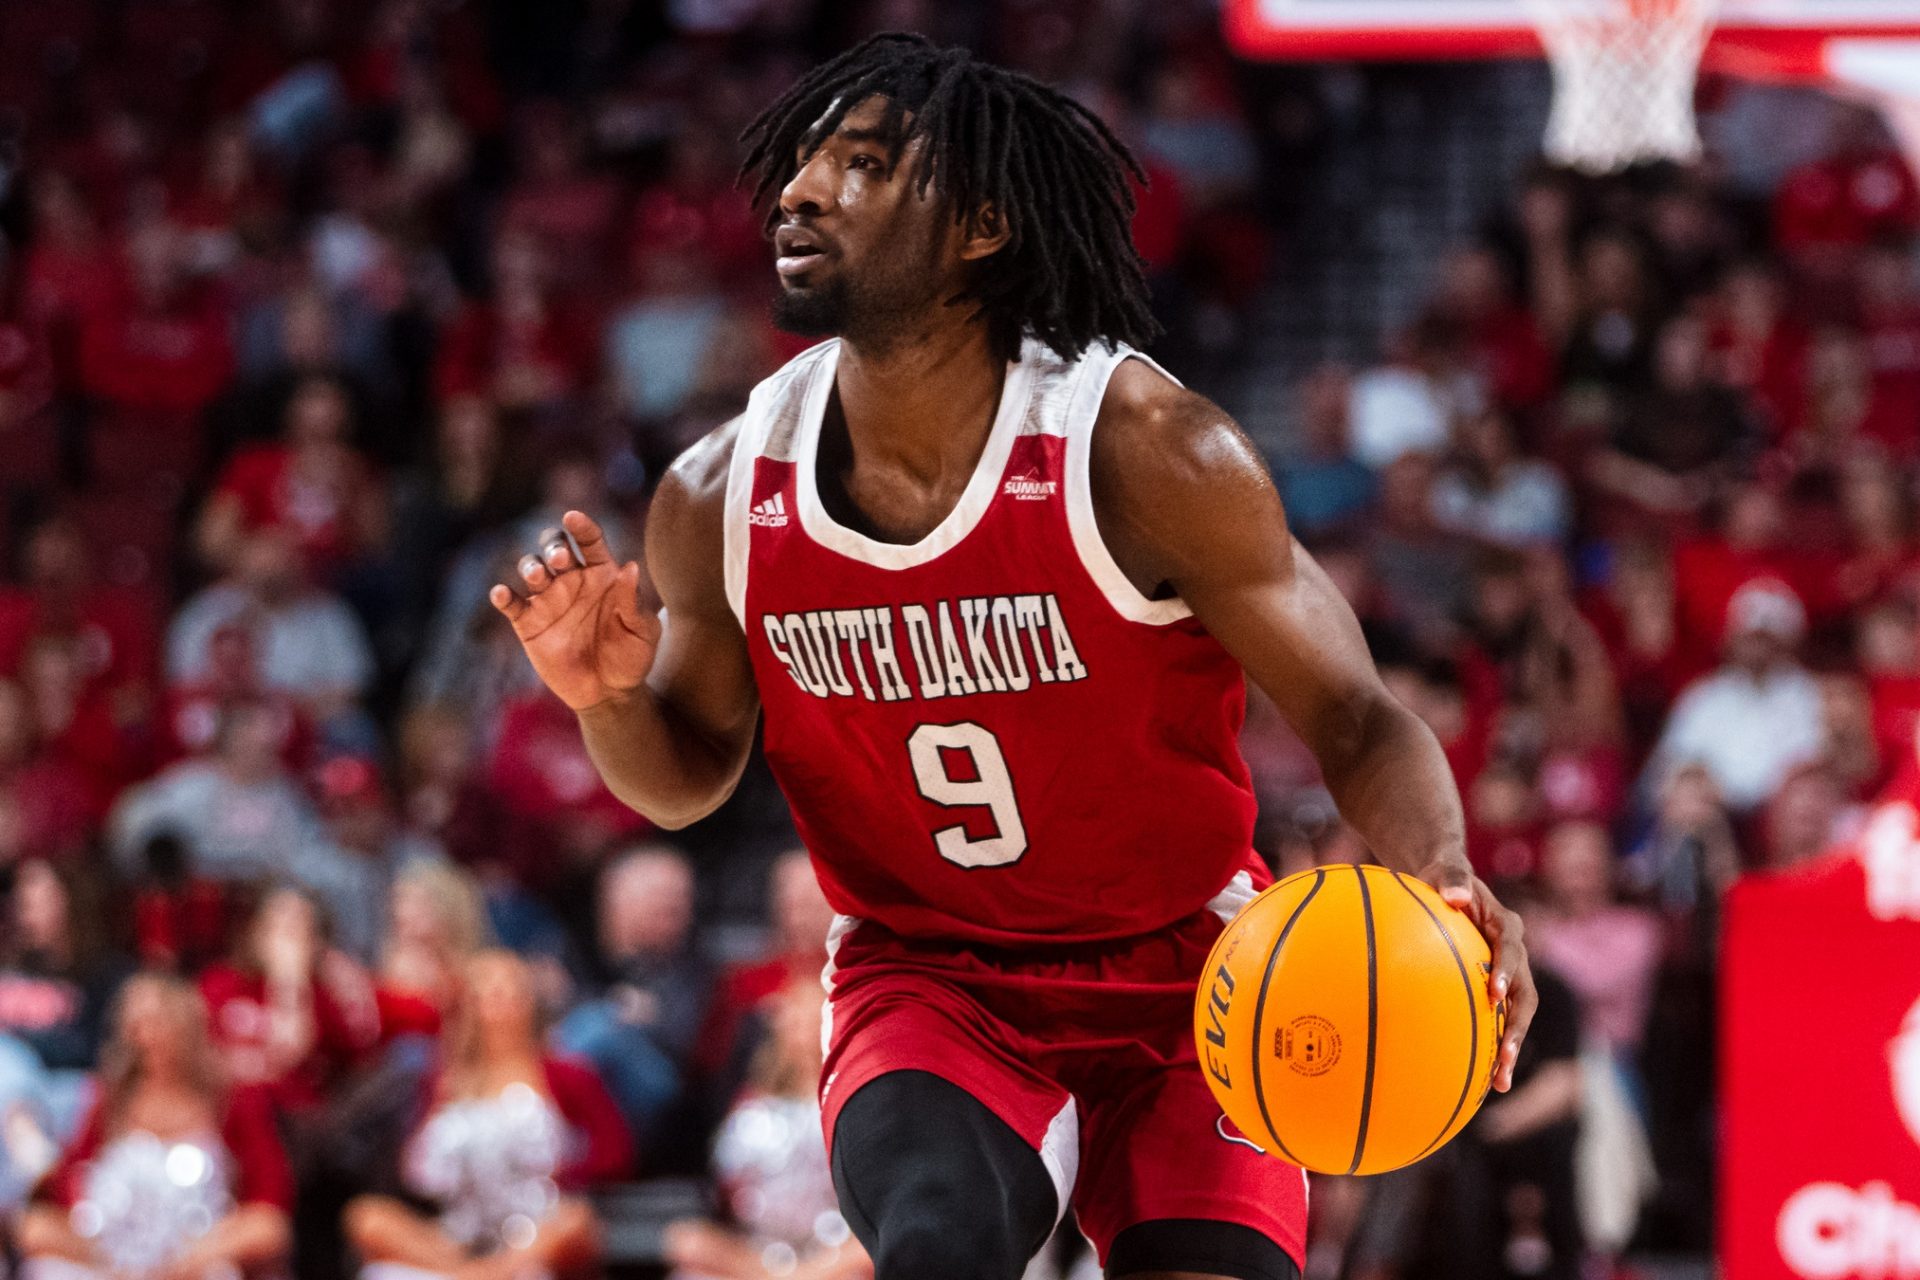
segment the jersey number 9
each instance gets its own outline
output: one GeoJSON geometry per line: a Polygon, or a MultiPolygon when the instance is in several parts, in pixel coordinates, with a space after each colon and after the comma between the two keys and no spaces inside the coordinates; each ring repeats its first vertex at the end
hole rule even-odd
{"type": "Polygon", "coordinates": [[[956,824],[933,831],[933,839],[942,858],[966,868],[997,867],[1018,861],[1027,850],[1027,839],[1005,758],[995,734],[976,723],[922,724],[907,740],[916,783],[923,797],[942,807],[983,807],[990,810],[995,829],[994,835],[972,839],[964,825],[956,824]],[[963,752],[972,760],[972,777],[955,779],[948,766],[946,752],[963,752]]]}

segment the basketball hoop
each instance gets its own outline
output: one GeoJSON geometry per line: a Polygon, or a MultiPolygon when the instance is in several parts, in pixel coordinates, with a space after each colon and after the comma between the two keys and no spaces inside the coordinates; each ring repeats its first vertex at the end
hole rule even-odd
{"type": "Polygon", "coordinates": [[[1699,65],[1715,22],[1719,0],[1527,0],[1527,8],[1551,62],[1556,90],[1544,148],[1549,159],[1591,173],[1611,173],[1638,163],[1662,160],[1689,161],[1699,158],[1701,146],[1694,115],[1694,95],[1699,65]]]}

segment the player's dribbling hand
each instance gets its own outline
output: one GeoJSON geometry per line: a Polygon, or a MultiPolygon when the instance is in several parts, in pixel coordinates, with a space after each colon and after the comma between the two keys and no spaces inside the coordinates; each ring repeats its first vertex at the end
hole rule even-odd
{"type": "Polygon", "coordinates": [[[492,604],[507,617],[537,673],[549,688],[577,713],[631,692],[645,680],[652,666],[662,624],[638,603],[639,569],[637,562],[615,565],[600,527],[582,512],[568,511],[561,522],[578,547],[578,557],[560,530],[543,532],[539,553],[524,556],[519,563],[520,589],[497,583],[488,594],[492,604]]]}
{"type": "Polygon", "coordinates": [[[1432,863],[1419,876],[1437,890],[1445,901],[1468,915],[1492,948],[1493,962],[1489,982],[1493,999],[1505,1002],[1505,1031],[1494,1073],[1493,1088],[1504,1093],[1512,1087],[1515,1063],[1537,1005],[1537,995],[1523,939],[1524,927],[1519,915],[1502,905],[1483,881],[1458,861],[1443,859],[1432,863]]]}

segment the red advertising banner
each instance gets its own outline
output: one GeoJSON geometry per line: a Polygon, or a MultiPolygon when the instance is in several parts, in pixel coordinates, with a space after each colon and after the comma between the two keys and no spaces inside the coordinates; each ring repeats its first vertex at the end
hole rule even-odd
{"type": "Polygon", "coordinates": [[[1744,880],[1729,894],[1722,966],[1723,1130],[1720,1223],[1722,1273],[1730,1280],[1920,1280],[1920,812],[1920,779],[1911,774],[1877,803],[1857,841],[1799,870],[1744,880]]]}

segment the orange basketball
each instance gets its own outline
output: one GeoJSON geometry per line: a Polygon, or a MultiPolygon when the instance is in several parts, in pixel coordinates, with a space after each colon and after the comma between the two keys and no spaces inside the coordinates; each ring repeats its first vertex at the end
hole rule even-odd
{"type": "Polygon", "coordinates": [[[1231,922],[1212,950],[1196,1001],[1195,1032],[1202,1067],[1224,1113],[1252,1143],[1305,1169],[1332,1174],[1374,1174],[1407,1165],[1437,1150],[1468,1122],[1488,1090],[1505,1015],[1489,997],[1490,948],[1469,919],[1421,881],[1381,867],[1336,865],[1293,875],[1261,893],[1231,922]]]}

